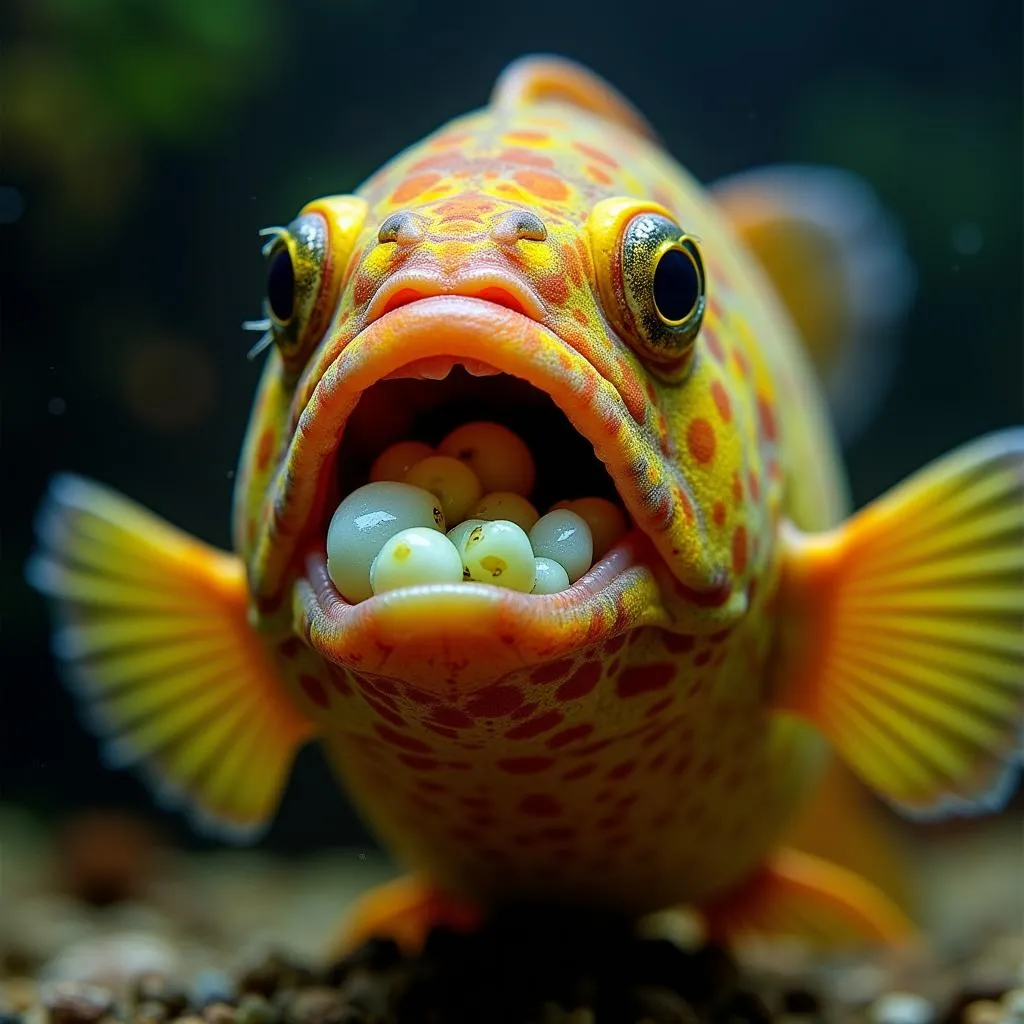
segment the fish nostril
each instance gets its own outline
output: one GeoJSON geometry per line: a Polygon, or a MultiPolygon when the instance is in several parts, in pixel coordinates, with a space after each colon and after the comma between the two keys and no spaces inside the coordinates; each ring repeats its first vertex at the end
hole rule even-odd
{"type": "Polygon", "coordinates": [[[547,237],[546,226],[539,216],[529,211],[524,210],[510,211],[499,219],[492,230],[491,235],[494,240],[503,244],[511,244],[521,240],[538,241],[544,241],[547,237]]]}
{"type": "Polygon", "coordinates": [[[423,240],[424,236],[424,231],[414,215],[407,211],[400,211],[387,217],[380,227],[378,233],[378,240],[380,244],[394,243],[404,246],[414,245],[423,240]]]}
{"type": "Polygon", "coordinates": [[[487,287],[476,293],[476,297],[504,307],[526,316],[526,311],[522,303],[508,291],[499,287],[487,287]]]}
{"type": "Polygon", "coordinates": [[[396,292],[381,309],[377,316],[379,317],[395,309],[416,301],[424,297],[424,293],[412,288],[403,288],[396,292]]]}

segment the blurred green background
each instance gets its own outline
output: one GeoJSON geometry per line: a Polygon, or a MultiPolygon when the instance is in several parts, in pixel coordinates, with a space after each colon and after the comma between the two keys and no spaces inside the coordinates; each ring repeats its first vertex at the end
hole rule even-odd
{"type": "MultiPolygon", "coordinates": [[[[848,453],[855,498],[862,503],[953,444],[1023,419],[1021,4],[1012,0],[953,0],[940,4],[873,0],[667,4],[644,0],[525,0],[503,5],[315,0],[7,0],[0,15],[3,137],[0,176],[4,402],[3,709],[0,718],[3,797],[53,819],[85,806],[121,806],[158,816],[143,785],[130,774],[106,772],[50,662],[44,606],[22,583],[34,509],[51,471],[68,468],[109,483],[210,542],[226,545],[232,475],[259,366],[246,361],[241,319],[259,314],[263,275],[256,231],[287,220],[312,196],[350,190],[392,154],[447,119],[483,103],[501,67],[521,53],[542,50],[576,57],[614,82],[648,115],[673,153],[704,180],[770,161],[834,163],[864,174],[901,220],[919,276],[918,299],[905,338],[896,385],[879,417],[848,453]]],[[[330,781],[316,751],[305,752],[266,844],[282,853],[366,838],[330,781]]],[[[180,842],[199,844],[178,817],[163,821],[180,842]]]]}

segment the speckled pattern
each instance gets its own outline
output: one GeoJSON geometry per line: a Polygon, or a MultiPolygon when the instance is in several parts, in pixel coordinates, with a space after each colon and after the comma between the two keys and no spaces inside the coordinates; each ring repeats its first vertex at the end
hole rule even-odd
{"type": "MultiPolygon", "coordinates": [[[[768,710],[765,689],[778,561],[776,528],[782,515],[809,529],[833,525],[845,510],[844,483],[818,395],[787,317],[699,185],[636,127],[555,102],[512,103],[507,76],[489,108],[453,122],[395,158],[358,190],[365,214],[345,227],[346,261],[332,264],[337,313],[299,374],[270,354],[237,477],[236,534],[256,597],[258,619],[298,705],[315,722],[345,786],[385,842],[404,861],[473,897],[557,893],[643,911],[725,890],[759,863],[807,792],[825,755],[821,741],[807,726],[768,710]],[[360,346],[361,332],[416,293],[464,295],[515,306],[498,282],[511,279],[538,302],[536,320],[564,345],[559,349],[531,338],[533,363],[558,362],[567,382],[563,409],[585,408],[609,437],[601,454],[637,523],[653,544],[639,559],[649,570],[579,617],[534,623],[528,635],[503,635],[504,651],[528,652],[522,659],[480,656],[452,645],[428,661],[430,680],[387,669],[398,657],[382,641],[355,650],[311,612],[302,585],[305,530],[325,500],[324,476],[360,387],[380,377],[384,343],[396,350],[387,367],[402,365],[403,335],[393,330],[369,357],[360,346]],[[634,209],[666,212],[701,242],[709,300],[700,336],[681,374],[647,365],[613,326],[617,236],[606,237],[589,223],[596,203],[630,196],[634,209]],[[524,211],[543,223],[544,239],[523,237],[524,211]]],[[[328,198],[305,208],[335,224],[339,207],[328,198]]]]}

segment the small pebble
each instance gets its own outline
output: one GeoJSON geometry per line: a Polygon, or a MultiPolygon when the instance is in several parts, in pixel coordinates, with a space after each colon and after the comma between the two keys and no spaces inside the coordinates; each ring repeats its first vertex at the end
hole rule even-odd
{"type": "Polygon", "coordinates": [[[94,1024],[113,1010],[114,1001],[112,992],[107,988],[76,981],[63,981],[43,985],[41,993],[41,1001],[48,1014],[50,1024],[94,1024]]]}
{"type": "Polygon", "coordinates": [[[372,465],[369,478],[371,482],[390,481],[402,481],[415,464],[436,453],[429,445],[418,441],[402,441],[392,445],[379,455],[372,465]]]}
{"type": "Polygon", "coordinates": [[[361,1019],[352,1015],[348,999],[342,990],[316,986],[297,992],[286,1011],[286,1024],[345,1024],[361,1019]]]}
{"type": "Polygon", "coordinates": [[[1005,993],[1001,1001],[1004,1008],[1007,1013],[1010,1024],[1024,1024],[1024,988],[1016,988],[1005,993]]]}
{"type": "Polygon", "coordinates": [[[963,1009],[962,1019],[965,1024],[1009,1024],[1010,1019],[1001,1003],[991,1000],[980,1000],[969,1004],[963,1009]]]}
{"type": "Polygon", "coordinates": [[[877,1024],[930,1024],[935,1016],[935,1010],[931,1002],[922,996],[913,993],[891,992],[878,999],[871,1008],[871,1020],[877,1024]]]}
{"type": "Polygon", "coordinates": [[[234,1024],[236,1011],[235,1007],[225,1002],[213,1002],[206,1005],[202,1011],[202,1018],[209,1024],[234,1024]]]}
{"type": "Polygon", "coordinates": [[[280,1016],[274,1006],[265,998],[256,994],[247,994],[240,999],[235,1014],[235,1024],[275,1024],[280,1016]]]}
{"type": "Polygon", "coordinates": [[[549,558],[563,566],[569,579],[573,583],[585,574],[592,564],[593,545],[589,527],[580,515],[567,509],[557,509],[540,518],[529,532],[529,540],[536,556],[549,558]]]}
{"type": "Polygon", "coordinates": [[[176,1017],[184,1012],[188,1004],[187,995],[180,985],[168,979],[167,975],[157,972],[146,972],[136,979],[133,988],[133,998],[138,1005],[151,1004],[164,1006],[167,1016],[176,1017]]]}
{"type": "Polygon", "coordinates": [[[535,479],[534,461],[526,444],[510,429],[495,423],[481,421],[466,424],[455,429],[442,440],[438,447],[439,453],[459,459],[471,468],[480,482],[484,492],[509,491],[525,496],[531,493],[535,479]]]}
{"type": "Polygon", "coordinates": [[[447,522],[457,523],[466,518],[470,511],[480,499],[483,492],[482,485],[470,467],[458,459],[443,455],[432,455],[418,462],[409,470],[404,479],[406,483],[423,489],[434,495],[440,503],[447,522]]]}
{"type": "Polygon", "coordinates": [[[138,1003],[135,1009],[134,1018],[136,1024],[140,1022],[153,1022],[153,1024],[162,1024],[169,1019],[170,1015],[166,1006],[162,1003],[158,1002],[149,1001],[138,1003]]]}

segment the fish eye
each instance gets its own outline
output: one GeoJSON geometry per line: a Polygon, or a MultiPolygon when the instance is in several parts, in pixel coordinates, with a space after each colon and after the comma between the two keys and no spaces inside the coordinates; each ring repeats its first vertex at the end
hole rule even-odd
{"type": "Polygon", "coordinates": [[[286,246],[271,255],[267,273],[266,296],[273,319],[283,325],[290,321],[294,312],[295,292],[295,277],[291,254],[286,246]]]}
{"type": "Polygon", "coordinates": [[[621,335],[643,359],[666,378],[679,378],[685,371],[702,323],[706,302],[706,276],[698,242],[658,206],[625,199],[609,199],[596,205],[588,224],[603,304],[610,319],[621,335]]]}
{"type": "Polygon", "coordinates": [[[286,227],[269,228],[260,233],[268,239],[263,250],[267,261],[264,300],[265,313],[269,321],[269,335],[278,349],[288,374],[296,376],[323,337],[333,315],[347,263],[364,220],[366,201],[352,196],[334,196],[312,202],[286,227]]]}

